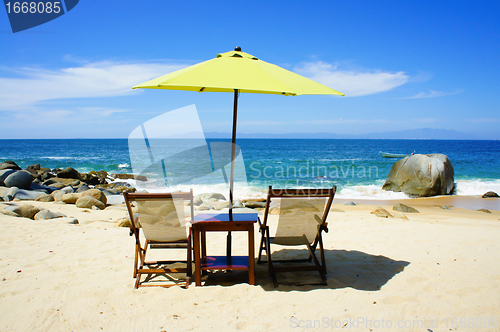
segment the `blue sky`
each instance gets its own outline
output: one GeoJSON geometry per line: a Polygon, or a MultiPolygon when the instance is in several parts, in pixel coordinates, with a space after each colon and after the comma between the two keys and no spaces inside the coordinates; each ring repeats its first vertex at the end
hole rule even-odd
{"type": "Polygon", "coordinates": [[[73,10],[50,22],[22,32],[12,33],[5,9],[0,9],[0,117],[2,121],[0,138],[125,138],[140,124],[167,111],[195,103],[205,132],[231,132],[232,94],[150,90],[131,90],[132,86],[183,67],[213,58],[217,53],[229,51],[238,45],[246,52],[320,82],[346,94],[346,96],[288,96],[245,94],[240,95],[238,126],[239,133],[317,133],[358,134],[428,128],[455,130],[486,139],[500,139],[500,42],[500,3],[493,1],[466,2],[462,1],[332,1],[326,2],[282,1],[263,2],[205,1],[81,1],[73,10]]]}

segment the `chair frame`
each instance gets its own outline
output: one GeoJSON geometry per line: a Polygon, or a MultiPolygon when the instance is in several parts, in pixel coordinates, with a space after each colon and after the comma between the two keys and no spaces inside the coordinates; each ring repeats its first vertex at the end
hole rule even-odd
{"type": "Polygon", "coordinates": [[[328,224],[326,220],[336,192],[336,185],[329,189],[273,189],[272,186],[269,186],[263,222],[259,222],[261,235],[261,239],[259,247],[258,264],[263,263],[262,258],[262,251],[266,252],[269,274],[273,281],[275,287],[279,286],[275,272],[306,271],[318,271],[323,281],[323,284],[326,284],[326,275],[327,271],[324,250],[322,235],[323,231],[328,232],[328,224]],[[308,243],[306,245],[309,252],[309,257],[305,259],[272,260],[271,245],[274,239],[270,234],[269,227],[267,224],[270,206],[272,198],[303,198],[305,197],[328,197],[323,214],[322,218],[317,220],[319,224],[317,235],[312,245],[308,243]],[[289,263],[310,262],[313,261],[315,265],[300,265],[276,267],[273,263],[289,263]],[[321,256],[321,264],[315,253],[318,244],[321,256]]]}
{"type": "Polygon", "coordinates": [[[169,288],[178,284],[166,285],[155,285],[141,284],[141,278],[142,274],[150,276],[157,274],[178,273],[186,273],[186,281],[184,287],[188,289],[192,276],[192,235],[191,226],[186,240],[175,241],[171,242],[146,240],[143,246],[141,243],[140,236],[140,229],[138,226],[137,221],[132,210],[131,202],[139,200],[157,201],[168,199],[179,198],[190,201],[191,222],[193,221],[194,215],[193,192],[191,188],[190,192],[160,193],[130,193],[124,190],[123,194],[131,222],[130,231],[130,236],[135,235],[135,256],[133,276],[136,280],[134,288],[143,287],[152,287],[156,286],[169,288]],[[148,247],[152,249],[181,249],[186,248],[187,251],[186,268],[173,269],[161,268],[148,268],[152,265],[159,265],[180,262],[179,260],[174,261],[170,260],[152,261],[146,261],[146,255],[148,247]]]}

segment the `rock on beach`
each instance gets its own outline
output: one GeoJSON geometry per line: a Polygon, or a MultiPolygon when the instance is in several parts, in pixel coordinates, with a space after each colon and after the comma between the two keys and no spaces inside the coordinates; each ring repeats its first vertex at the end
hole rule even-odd
{"type": "Polygon", "coordinates": [[[382,189],[390,191],[402,192],[411,195],[425,197],[440,195],[447,195],[451,194],[454,188],[454,172],[452,164],[446,155],[440,154],[432,154],[428,155],[416,154],[397,161],[392,167],[387,179],[382,188],[382,189]]]}

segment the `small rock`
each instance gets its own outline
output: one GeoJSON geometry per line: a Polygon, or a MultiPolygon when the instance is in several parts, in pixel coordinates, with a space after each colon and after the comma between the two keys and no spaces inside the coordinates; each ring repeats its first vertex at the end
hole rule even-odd
{"type": "Polygon", "coordinates": [[[446,206],[440,206],[441,210],[442,209],[450,210],[450,207],[446,206]]]}
{"type": "Polygon", "coordinates": [[[244,203],[244,206],[247,208],[265,208],[266,204],[265,202],[249,201],[248,201],[244,203]]]}
{"type": "Polygon", "coordinates": [[[70,186],[66,186],[62,188],[61,187],[60,191],[66,193],[73,193],[75,192],[73,188],[70,186]]]}
{"type": "Polygon", "coordinates": [[[48,186],[56,188],[57,191],[57,188],[61,189],[65,187],[66,187],[66,185],[62,183],[52,183],[54,184],[49,184],[48,186]]]}
{"type": "Polygon", "coordinates": [[[55,200],[53,196],[49,194],[45,193],[40,193],[36,196],[35,201],[46,202],[51,202],[55,200]]]}
{"type": "Polygon", "coordinates": [[[101,190],[107,197],[115,195],[121,195],[123,191],[120,191],[113,188],[108,188],[110,189],[101,189],[101,190]]]}
{"type": "Polygon", "coordinates": [[[246,199],[242,200],[243,203],[250,202],[250,201],[253,202],[265,202],[268,200],[265,198],[257,198],[253,199],[246,199]]]}
{"type": "Polygon", "coordinates": [[[243,208],[245,207],[242,202],[241,200],[235,200],[233,204],[233,208],[243,208]]]}
{"type": "Polygon", "coordinates": [[[215,199],[215,201],[224,200],[224,201],[226,200],[225,196],[219,193],[205,193],[201,194],[194,196],[195,201],[198,201],[195,199],[199,198],[204,202],[206,202],[210,200],[211,199],[215,199]]]}
{"type": "Polygon", "coordinates": [[[220,210],[224,208],[229,208],[229,202],[227,201],[221,201],[223,202],[218,202],[214,204],[214,209],[216,210],[220,210]]]}
{"type": "Polygon", "coordinates": [[[493,213],[491,211],[487,209],[482,208],[477,210],[478,211],[484,212],[487,213],[491,213],[489,214],[493,213]]]}
{"type": "Polygon", "coordinates": [[[498,198],[499,196],[498,194],[492,191],[489,191],[484,194],[483,194],[482,198],[498,198]]]}
{"type": "Polygon", "coordinates": [[[68,193],[70,194],[63,194],[61,199],[64,203],[69,204],[74,204],[76,203],[78,199],[82,197],[82,194],[72,193],[68,193]]]}
{"type": "Polygon", "coordinates": [[[196,206],[196,210],[201,211],[205,211],[213,209],[211,208],[213,207],[206,204],[203,204],[201,205],[197,207],[196,206]]]}
{"type": "Polygon", "coordinates": [[[199,197],[195,196],[193,199],[193,202],[194,206],[199,206],[203,204],[203,200],[199,197]]]}
{"type": "Polygon", "coordinates": [[[135,187],[125,186],[116,186],[107,190],[117,190],[115,191],[120,192],[127,191],[132,193],[136,191],[136,189],[135,187]]]}
{"type": "Polygon", "coordinates": [[[79,198],[76,202],[76,206],[80,208],[91,208],[94,206],[101,210],[105,209],[106,205],[104,203],[97,199],[92,196],[84,196],[79,198]]]}
{"type": "Polygon", "coordinates": [[[104,207],[107,203],[107,199],[106,196],[101,190],[97,189],[91,189],[82,193],[82,197],[89,196],[93,197],[98,200],[102,202],[104,205],[104,207]]]}
{"type": "Polygon", "coordinates": [[[76,191],[76,193],[82,193],[90,189],[87,185],[84,184],[80,186],[76,191]]]}
{"type": "Polygon", "coordinates": [[[370,213],[373,214],[379,217],[386,218],[393,217],[388,211],[382,208],[379,208],[375,210],[370,213]]]}
{"type": "Polygon", "coordinates": [[[80,174],[78,171],[71,167],[67,167],[67,168],[57,173],[57,177],[59,178],[72,179],[76,179],[80,180],[81,178],[80,174]]]}
{"type": "Polygon", "coordinates": [[[34,183],[31,183],[30,189],[33,190],[43,191],[49,193],[49,194],[59,189],[49,186],[41,185],[37,183],[33,182],[34,183]]]}
{"type": "Polygon", "coordinates": [[[350,206],[356,206],[357,204],[351,201],[351,202],[346,203],[343,205],[350,206]]]}
{"type": "Polygon", "coordinates": [[[48,210],[41,210],[41,211],[34,215],[34,220],[48,220],[58,218],[62,218],[67,217],[63,214],[58,212],[52,212],[48,210]]]}
{"type": "Polygon", "coordinates": [[[147,176],[128,174],[111,174],[111,177],[118,179],[134,179],[140,181],[147,182],[147,176]]]}
{"type": "Polygon", "coordinates": [[[34,175],[35,175],[39,174],[36,172],[41,169],[41,165],[40,164],[36,164],[34,165],[30,165],[25,169],[29,172],[34,175]]]}
{"type": "Polygon", "coordinates": [[[412,207],[408,206],[404,204],[398,203],[393,206],[393,210],[401,212],[410,213],[420,213],[418,210],[412,207]]]}
{"type": "Polygon", "coordinates": [[[42,185],[53,186],[55,186],[56,183],[62,184],[65,186],[71,186],[76,187],[80,185],[81,181],[77,179],[64,178],[60,178],[54,177],[55,178],[51,178],[43,182],[42,185]]]}
{"type": "Polygon", "coordinates": [[[20,200],[35,200],[38,195],[43,192],[37,191],[33,191],[29,190],[19,189],[16,193],[14,197],[20,200]]]}
{"type": "Polygon", "coordinates": [[[15,162],[8,160],[0,164],[0,170],[8,169],[17,170],[21,170],[22,168],[18,166],[15,162]]]}
{"type": "Polygon", "coordinates": [[[40,210],[39,208],[34,206],[30,204],[23,204],[19,206],[20,211],[19,215],[22,217],[32,219],[40,210]]]}

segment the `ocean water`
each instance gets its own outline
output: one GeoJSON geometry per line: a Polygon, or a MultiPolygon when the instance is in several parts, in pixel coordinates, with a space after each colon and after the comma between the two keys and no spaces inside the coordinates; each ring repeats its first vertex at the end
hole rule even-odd
{"type": "MultiPolygon", "coordinates": [[[[263,197],[268,186],[288,188],[329,187],[337,184],[338,192],[336,197],[345,198],[383,199],[390,198],[406,198],[405,194],[382,191],[381,188],[392,166],[398,159],[382,158],[379,152],[410,154],[414,152],[423,154],[440,153],[447,155],[455,168],[456,195],[480,195],[490,190],[500,192],[500,141],[413,140],[354,140],[322,139],[238,139],[237,143],[241,150],[236,171],[235,198],[263,197]]],[[[13,160],[25,169],[28,165],[40,163],[43,167],[56,168],[72,167],[82,172],[88,172],[92,170],[104,170],[110,173],[134,173],[134,166],[138,163],[136,154],[132,165],[128,139],[57,139],[55,140],[0,140],[0,161],[13,160]]],[[[227,164],[222,166],[227,172],[219,177],[201,176],[188,179],[184,175],[199,171],[201,162],[192,163],[188,153],[179,153],[184,156],[183,163],[162,164],[166,167],[166,186],[163,190],[176,190],[192,187],[196,193],[215,191],[223,193],[228,192],[227,178],[229,171],[227,164]],[[187,179],[183,183],[178,183],[172,179],[187,179]]],[[[211,149],[206,158],[214,158],[210,166],[214,167],[216,150],[212,147],[217,143],[230,142],[223,139],[208,139],[211,149]]],[[[146,153],[141,160],[143,169],[152,161],[146,153]]]]}

